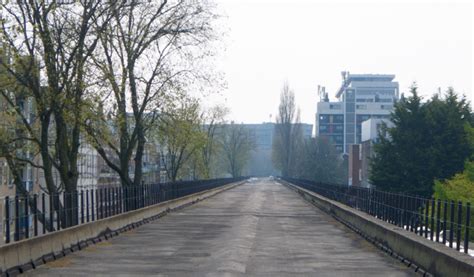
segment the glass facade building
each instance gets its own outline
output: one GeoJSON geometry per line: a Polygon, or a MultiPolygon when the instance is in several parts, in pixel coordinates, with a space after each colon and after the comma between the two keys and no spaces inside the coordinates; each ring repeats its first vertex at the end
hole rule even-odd
{"type": "Polygon", "coordinates": [[[321,101],[317,103],[316,124],[316,136],[326,137],[341,153],[348,153],[350,145],[361,143],[362,122],[371,118],[384,119],[388,119],[393,108],[393,104],[399,97],[399,83],[394,81],[396,75],[374,74],[351,74],[348,72],[342,72],[342,83],[336,94],[337,101],[333,102],[329,101],[327,95],[321,95],[321,101]]]}

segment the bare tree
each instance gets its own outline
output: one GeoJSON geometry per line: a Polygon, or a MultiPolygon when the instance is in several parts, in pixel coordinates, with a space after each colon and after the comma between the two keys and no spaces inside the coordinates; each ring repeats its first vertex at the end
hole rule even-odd
{"type": "Polygon", "coordinates": [[[201,155],[203,166],[203,178],[211,178],[212,171],[214,162],[217,155],[218,150],[217,131],[218,126],[224,123],[225,117],[229,110],[225,107],[215,106],[210,109],[204,114],[203,119],[202,129],[206,136],[206,141],[201,151],[201,155]]]}
{"type": "MultiPolygon", "coordinates": [[[[76,191],[78,176],[77,164],[79,151],[84,95],[86,91],[84,66],[97,44],[97,36],[90,30],[93,25],[103,27],[107,20],[98,21],[107,9],[108,5],[94,0],[76,1],[66,4],[59,4],[54,1],[2,1],[1,30],[0,39],[4,53],[0,63],[2,71],[7,77],[2,79],[4,84],[0,94],[10,110],[16,114],[21,131],[15,139],[15,145],[20,140],[27,141],[28,150],[4,155],[13,173],[26,164],[41,169],[44,173],[47,192],[51,194],[64,190],[70,195],[76,191]],[[54,182],[53,171],[58,171],[60,183],[54,182]],[[27,113],[21,103],[31,105],[27,113]],[[39,155],[39,162],[34,158],[39,155]]],[[[20,174],[14,174],[14,181],[20,192],[27,196],[20,174]]],[[[65,207],[70,213],[67,218],[73,219],[63,224],[76,224],[77,218],[72,207],[65,207]]],[[[75,205],[72,201],[65,201],[66,204],[75,205]]],[[[55,210],[60,203],[55,203],[55,210]]]]}
{"type": "Polygon", "coordinates": [[[247,129],[242,125],[232,123],[231,124],[222,126],[222,132],[220,135],[220,143],[223,153],[224,160],[226,169],[228,173],[232,175],[232,177],[238,177],[242,176],[243,171],[250,157],[250,153],[254,148],[254,142],[248,129],[247,129]]]}
{"type": "Polygon", "coordinates": [[[272,147],[272,159],[275,167],[279,169],[284,177],[292,175],[292,167],[294,164],[295,154],[297,145],[302,142],[302,133],[299,116],[300,111],[296,108],[294,92],[290,88],[287,82],[285,82],[280,96],[280,102],[276,119],[275,134],[272,147]]]}
{"type": "Polygon", "coordinates": [[[107,165],[119,174],[123,186],[140,185],[142,178],[142,160],[147,133],[156,122],[165,102],[175,102],[177,98],[183,97],[183,91],[187,84],[200,77],[196,64],[209,54],[205,46],[213,39],[211,23],[214,16],[211,6],[205,1],[163,1],[127,1],[128,5],[113,7],[111,24],[99,32],[100,49],[93,58],[93,64],[99,76],[97,87],[102,90],[101,98],[94,100],[97,117],[92,113],[86,129],[93,144],[107,165]],[[129,170],[132,158],[135,165],[133,175],[129,170]]]}

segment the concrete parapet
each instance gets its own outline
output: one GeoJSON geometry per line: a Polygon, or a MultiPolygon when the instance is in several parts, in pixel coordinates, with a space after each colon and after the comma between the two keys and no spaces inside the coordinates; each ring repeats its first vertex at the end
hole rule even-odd
{"type": "Polygon", "coordinates": [[[91,222],[75,226],[55,232],[49,233],[35,237],[4,245],[0,247],[0,274],[5,275],[15,275],[29,269],[83,248],[89,245],[109,238],[116,235],[121,232],[124,232],[160,217],[172,210],[184,207],[239,185],[246,181],[243,181],[200,192],[139,209],[91,222]]]}
{"type": "Polygon", "coordinates": [[[438,243],[428,240],[402,228],[377,219],[363,212],[350,207],[289,183],[282,181],[280,182],[296,191],[304,198],[315,206],[331,215],[360,234],[379,247],[409,266],[414,266],[416,270],[424,272],[424,275],[431,274],[435,276],[446,276],[455,277],[474,276],[474,258],[438,243]]]}

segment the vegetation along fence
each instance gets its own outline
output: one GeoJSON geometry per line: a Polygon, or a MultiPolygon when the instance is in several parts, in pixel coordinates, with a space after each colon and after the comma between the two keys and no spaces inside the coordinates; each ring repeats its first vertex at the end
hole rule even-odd
{"type": "Polygon", "coordinates": [[[305,180],[286,178],[282,178],[286,181],[303,188],[367,213],[379,219],[403,228],[418,235],[474,256],[474,250],[469,251],[469,242],[474,240],[474,231],[470,224],[471,211],[471,207],[470,203],[463,203],[460,201],[436,199],[431,199],[399,193],[392,193],[368,188],[330,184],[326,184],[305,180]]]}
{"type": "Polygon", "coordinates": [[[3,211],[2,229],[3,239],[2,243],[8,243],[56,231],[76,225],[94,221],[133,210],[203,191],[211,189],[231,183],[243,180],[245,178],[224,178],[218,179],[195,181],[189,181],[159,184],[144,184],[139,186],[127,187],[118,186],[79,190],[73,193],[59,193],[50,195],[46,193],[33,194],[28,197],[5,197],[0,206],[3,211]]]}

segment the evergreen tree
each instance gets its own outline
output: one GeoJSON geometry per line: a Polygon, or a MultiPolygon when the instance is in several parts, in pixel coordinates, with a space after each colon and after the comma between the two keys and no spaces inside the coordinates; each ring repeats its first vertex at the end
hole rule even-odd
{"type": "Polygon", "coordinates": [[[371,181],[377,188],[389,191],[403,192],[421,195],[428,197],[432,196],[434,180],[443,180],[451,177],[458,172],[462,171],[465,160],[470,157],[471,151],[465,126],[471,121],[470,108],[465,98],[459,99],[450,87],[444,98],[437,95],[433,97],[426,103],[421,103],[421,99],[418,95],[416,85],[411,88],[411,96],[396,103],[391,119],[395,127],[390,128],[384,127],[382,133],[386,132],[387,136],[379,135],[379,140],[375,145],[375,156],[371,161],[371,181]]]}

